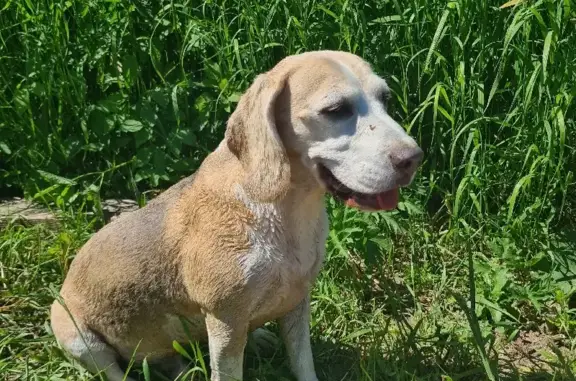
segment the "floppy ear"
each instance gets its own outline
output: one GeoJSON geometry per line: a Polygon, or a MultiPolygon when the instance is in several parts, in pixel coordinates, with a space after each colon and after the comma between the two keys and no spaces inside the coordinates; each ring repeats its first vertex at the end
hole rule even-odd
{"type": "Polygon", "coordinates": [[[284,88],[285,78],[274,78],[266,74],[261,74],[241,97],[236,109],[229,119],[225,136],[228,146],[232,153],[238,157],[245,171],[245,177],[242,185],[250,197],[261,202],[268,202],[276,200],[287,192],[290,184],[290,163],[276,126],[275,105],[279,95],[284,88]]]}

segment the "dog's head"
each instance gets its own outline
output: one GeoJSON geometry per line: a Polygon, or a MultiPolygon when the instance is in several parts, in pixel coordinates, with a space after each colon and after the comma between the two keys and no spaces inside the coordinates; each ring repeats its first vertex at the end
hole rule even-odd
{"type": "Polygon", "coordinates": [[[291,176],[291,160],[298,159],[322,187],[351,206],[366,210],[382,210],[395,208],[398,202],[398,188],[410,184],[422,159],[423,153],[416,143],[387,113],[387,102],[390,96],[390,91],[385,81],[374,73],[368,63],[354,54],[332,51],[318,51],[287,57],[268,72],[259,76],[243,96],[228,123],[226,141],[230,150],[238,157],[246,171],[244,187],[250,196],[259,201],[272,201],[286,193],[290,186],[291,176]]]}

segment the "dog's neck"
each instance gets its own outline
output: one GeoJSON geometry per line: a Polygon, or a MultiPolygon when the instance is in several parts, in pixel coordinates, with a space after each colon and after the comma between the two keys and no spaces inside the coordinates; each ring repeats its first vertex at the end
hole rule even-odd
{"type": "Polygon", "coordinates": [[[306,208],[313,212],[321,209],[324,205],[324,199],[325,191],[311,171],[309,167],[305,165],[299,157],[293,156],[295,157],[290,157],[291,167],[291,181],[289,189],[283,200],[287,201],[299,209],[302,208],[306,208]]]}

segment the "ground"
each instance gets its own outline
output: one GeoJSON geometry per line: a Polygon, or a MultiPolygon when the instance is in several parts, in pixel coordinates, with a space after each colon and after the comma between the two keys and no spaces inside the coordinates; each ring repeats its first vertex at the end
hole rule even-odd
{"type": "MultiPolygon", "coordinates": [[[[419,261],[407,262],[400,245],[408,245],[400,240],[395,245],[394,257],[382,266],[370,269],[360,256],[350,249],[346,260],[349,266],[331,249],[338,237],[332,233],[326,265],[314,289],[312,307],[313,348],[319,380],[488,380],[487,367],[498,379],[521,380],[572,380],[576,369],[576,341],[556,326],[544,323],[540,326],[524,324],[511,334],[505,329],[496,328],[484,319],[469,319],[459,304],[458,294],[450,292],[458,278],[446,273],[434,282],[416,282],[417,273],[411,267],[418,266],[419,261]],[[484,363],[472,328],[478,328],[488,362],[484,363]]],[[[77,249],[98,227],[84,215],[66,217],[58,227],[42,224],[32,226],[10,225],[0,234],[0,269],[2,293],[0,301],[0,373],[8,380],[89,380],[91,376],[66,358],[55,343],[48,324],[49,306],[77,249]]],[[[246,362],[246,380],[292,380],[281,343],[274,340],[265,345],[261,341],[249,343],[246,362]]],[[[191,343],[180,352],[194,361],[195,370],[184,379],[206,380],[207,345],[191,343]]],[[[164,379],[154,370],[143,368],[134,370],[141,379],[164,379]]],[[[266,327],[272,332],[276,332],[275,324],[266,327]]]]}

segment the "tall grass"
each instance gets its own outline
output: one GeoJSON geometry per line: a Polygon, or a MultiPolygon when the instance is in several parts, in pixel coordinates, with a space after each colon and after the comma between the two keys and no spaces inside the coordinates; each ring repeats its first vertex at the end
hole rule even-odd
{"type": "MultiPolygon", "coordinates": [[[[98,208],[99,199],[110,196],[143,197],[152,188],[164,188],[195,169],[222,137],[227,116],[232,112],[240,95],[257,74],[270,68],[285,55],[320,49],[341,49],[361,55],[387,80],[393,92],[393,114],[426,150],[426,160],[414,186],[404,192],[404,200],[397,212],[364,216],[330,202],[332,229],[328,248],[329,276],[341,280],[342,285],[361,292],[374,287],[374,281],[401,274],[416,301],[417,290],[431,289],[434,298],[450,295],[451,308],[465,310],[486,374],[496,377],[485,346],[492,336],[485,324],[512,337],[522,329],[530,329],[545,322],[574,335],[573,297],[575,290],[576,196],[574,174],[576,167],[575,97],[576,93],[576,4],[571,0],[515,1],[511,7],[487,0],[286,1],[209,0],[202,3],[183,0],[106,1],[7,0],[0,11],[0,193],[28,195],[67,208],[77,209],[85,202],[98,208]]],[[[339,330],[337,322],[326,330],[339,330]]]]}
{"type": "Polygon", "coordinates": [[[108,2],[104,3],[57,1],[44,2],[8,1],[0,14],[2,127],[3,188],[22,187],[32,195],[49,184],[76,186],[74,178],[87,172],[96,173],[81,182],[97,186],[112,184],[115,192],[132,192],[170,183],[193,169],[221,138],[224,123],[240,95],[257,73],[270,69],[283,56],[314,49],[342,49],[362,55],[390,82],[396,97],[396,115],[426,149],[427,159],[421,182],[428,193],[420,197],[445,224],[478,230],[489,216],[497,216],[497,221],[512,229],[521,221],[560,221],[571,212],[573,200],[566,191],[572,183],[574,152],[569,143],[573,137],[572,100],[574,96],[574,12],[570,0],[522,2],[517,7],[500,9],[497,3],[463,0],[446,2],[349,2],[284,2],[209,1],[196,6],[190,1],[108,2]]]}

